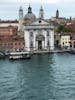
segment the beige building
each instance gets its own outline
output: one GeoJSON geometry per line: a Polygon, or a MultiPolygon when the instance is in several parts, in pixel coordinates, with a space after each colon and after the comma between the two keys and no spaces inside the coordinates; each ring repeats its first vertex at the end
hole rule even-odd
{"type": "Polygon", "coordinates": [[[62,48],[69,49],[70,47],[70,35],[66,34],[62,34],[60,38],[60,44],[62,48]]]}

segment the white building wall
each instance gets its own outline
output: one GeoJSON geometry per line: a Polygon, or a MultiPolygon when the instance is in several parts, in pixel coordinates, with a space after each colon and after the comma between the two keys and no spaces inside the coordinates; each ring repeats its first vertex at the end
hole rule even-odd
{"type": "Polygon", "coordinates": [[[42,41],[42,49],[44,49],[44,41],[42,41]]]}
{"type": "Polygon", "coordinates": [[[44,31],[45,41],[45,49],[47,49],[47,31],[44,31]]]}
{"type": "Polygon", "coordinates": [[[33,50],[35,50],[35,31],[33,31],[33,50]]]}
{"type": "Polygon", "coordinates": [[[36,50],[38,50],[38,41],[36,41],[36,50]]]}
{"type": "MultiPolygon", "coordinates": [[[[45,49],[45,41],[42,41],[42,48],[45,49]]],[[[42,35],[45,37],[46,32],[44,31],[46,30],[42,30],[42,35]]]]}
{"type": "Polygon", "coordinates": [[[53,50],[54,48],[54,31],[51,30],[50,33],[50,49],[53,50]]]}
{"type": "MultiPolygon", "coordinates": [[[[26,29],[33,31],[33,50],[38,50],[38,41],[36,41],[36,36],[40,34],[42,34],[45,38],[45,42],[43,39],[42,44],[42,48],[46,50],[49,48],[47,48],[48,46],[47,47],[48,42],[47,44],[49,38],[50,45],[50,49],[53,50],[54,48],[54,30],[50,30],[51,27],[49,23],[45,22],[46,25],[45,25],[42,23],[38,24],[40,23],[35,23],[31,25],[25,27],[24,25],[24,30],[28,30],[26,29]],[[47,36],[47,32],[49,29],[50,36],[47,36]],[[39,31],[40,29],[41,31],[42,32],[39,31]],[[34,26],[34,24],[35,24],[35,25],[34,26]]],[[[30,41],[29,32],[28,31],[24,31],[27,32],[23,34],[25,34],[25,37],[26,41],[25,39],[26,47],[27,48],[29,48],[26,50],[30,50],[29,46],[30,48],[30,41]]],[[[38,20],[38,22],[39,22],[39,21],[38,20]]],[[[52,27],[53,27],[53,26],[52,25],[52,27]]]]}
{"type": "MultiPolygon", "coordinates": [[[[42,48],[47,50],[47,42],[49,38],[50,44],[50,49],[53,50],[54,48],[54,31],[50,31],[50,35],[47,39],[47,31],[43,31],[42,34],[43,36],[44,34],[45,40],[46,41],[42,41],[42,48]]],[[[30,32],[25,30],[24,36],[25,40],[25,50],[30,51],[30,32]]],[[[38,41],[36,41],[36,35],[38,35],[38,30],[34,31],[33,32],[33,50],[38,50],[38,41]]]]}
{"type": "Polygon", "coordinates": [[[25,49],[26,51],[30,51],[30,40],[29,31],[24,30],[26,31],[24,33],[25,45],[25,49]]]}
{"type": "Polygon", "coordinates": [[[38,48],[38,42],[36,40],[36,36],[38,33],[37,29],[35,32],[34,30],[34,48],[35,46],[34,50],[37,50],[38,48]]]}

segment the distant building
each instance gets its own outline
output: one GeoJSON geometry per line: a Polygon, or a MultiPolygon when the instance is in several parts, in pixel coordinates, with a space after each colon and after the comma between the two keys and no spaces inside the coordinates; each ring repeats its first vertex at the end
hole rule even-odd
{"type": "Polygon", "coordinates": [[[16,50],[20,51],[18,50],[24,50],[25,45],[24,41],[24,37],[22,37],[19,35],[18,34],[18,25],[19,25],[17,20],[15,21],[0,21],[0,50],[7,51],[18,51],[16,50]]]}
{"type": "Polygon", "coordinates": [[[25,46],[24,38],[19,36],[0,36],[0,52],[1,50],[4,51],[19,51],[24,50],[25,46]]]}
{"type": "Polygon", "coordinates": [[[18,26],[17,28],[17,26],[13,26],[9,25],[11,26],[4,26],[0,27],[0,36],[8,36],[17,35],[18,26]]]}
{"type": "Polygon", "coordinates": [[[70,49],[70,35],[66,33],[62,33],[60,37],[60,44],[62,48],[66,49],[70,49]]]}
{"type": "Polygon", "coordinates": [[[57,8],[55,17],[50,18],[49,20],[53,21],[59,24],[65,24],[67,21],[68,20],[64,17],[60,17],[60,13],[58,9],[57,8]]]}
{"type": "Polygon", "coordinates": [[[18,20],[0,20],[0,27],[4,27],[13,26],[18,27],[19,23],[18,24],[18,20]]]}
{"type": "Polygon", "coordinates": [[[59,10],[57,8],[56,15],[56,19],[60,18],[59,17],[59,10]]]}

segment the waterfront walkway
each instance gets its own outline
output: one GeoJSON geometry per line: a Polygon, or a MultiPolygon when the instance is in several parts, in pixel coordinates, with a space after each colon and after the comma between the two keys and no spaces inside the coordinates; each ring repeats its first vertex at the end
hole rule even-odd
{"type": "Polygon", "coordinates": [[[68,50],[51,50],[53,51],[49,50],[51,51],[40,50],[39,51],[35,51],[33,52],[34,54],[43,53],[62,53],[70,51],[68,50]]]}
{"type": "MultiPolygon", "coordinates": [[[[61,50],[55,49],[57,50],[51,50],[53,51],[49,50],[42,50],[32,51],[31,54],[39,54],[48,53],[52,54],[53,53],[64,53],[70,51],[70,50],[63,49],[61,50]]],[[[9,54],[4,54],[0,56],[0,58],[9,58],[9,54]]],[[[18,53],[17,51],[16,54],[18,53]]],[[[21,53],[21,52],[20,51],[20,53],[21,53]]]]}

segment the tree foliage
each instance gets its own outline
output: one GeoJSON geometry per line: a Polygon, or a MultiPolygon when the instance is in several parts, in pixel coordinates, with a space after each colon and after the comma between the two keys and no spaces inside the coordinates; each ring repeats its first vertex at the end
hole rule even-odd
{"type": "Polygon", "coordinates": [[[65,32],[75,32],[75,30],[70,29],[65,27],[65,25],[60,25],[57,30],[58,33],[65,32]]]}

